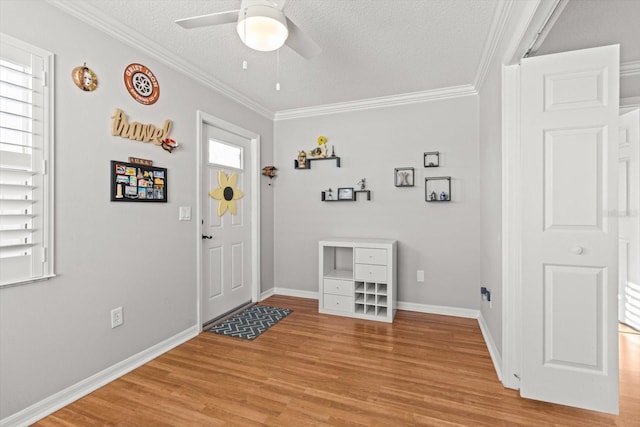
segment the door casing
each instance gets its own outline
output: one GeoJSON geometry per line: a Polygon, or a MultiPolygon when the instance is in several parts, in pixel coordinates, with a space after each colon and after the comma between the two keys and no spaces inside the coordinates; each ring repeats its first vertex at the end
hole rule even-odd
{"type": "Polygon", "coordinates": [[[250,145],[251,155],[251,164],[247,167],[251,168],[251,185],[253,190],[251,194],[251,205],[250,220],[252,224],[251,233],[251,253],[252,289],[251,294],[252,302],[258,302],[260,297],[260,185],[259,177],[260,153],[260,135],[202,111],[197,110],[197,134],[198,148],[196,152],[196,194],[198,195],[196,203],[196,218],[197,224],[195,237],[196,245],[197,279],[197,324],[202,331],[202,291],[203,285],[202,262],[202,222],[203,218],[202,207],[202,171],[203,150],[202,139],[204,134],[203,126],[207,124],[238,135],[251,141],[250,145]]]}

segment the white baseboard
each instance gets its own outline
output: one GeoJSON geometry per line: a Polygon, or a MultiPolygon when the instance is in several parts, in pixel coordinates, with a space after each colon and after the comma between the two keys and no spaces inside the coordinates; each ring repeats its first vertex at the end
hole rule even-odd
{"type": "Polygon", "coordinates": [[[277,295],[289,296],[302,298],[313,299],[318,300],[319,296],[317,291],[305,291],[287,288],[278,287],[274,287],[274,294],[277,295]]]}
{"type": "Polygon", "coordinates": [[[397,309],[425,313],[467,318],[477,319],[480,314],[479,310],[470,309],[446,306],[442,306],[423,304],[405,302],[399,301],[397,304],[397,309]]]}
{"type": "Polygon", "coordinates": [[[28,426],[75,401],[148,362],[179,345],[198,335],[201,329],[197,324],[187,329],[98,373],[54,394],[10,416],[0,420],[0,427],[28,426]]]}
{"type": "Polygon", "coordinates": [[[260,294],[260,301],[262,301],[276,294],[275,293],[274,289],[276,288],[271,288],[265,291],[260,294]]]}
{"type": "Polygon", "coordinates": [[[495,369],[497,375],[499,380],[502,381],[502,359],[500,353],[497,348],[494,341],[492,336],[481,312],[480,313],[478,318],[478,322],[484,339],[495,369]]]}

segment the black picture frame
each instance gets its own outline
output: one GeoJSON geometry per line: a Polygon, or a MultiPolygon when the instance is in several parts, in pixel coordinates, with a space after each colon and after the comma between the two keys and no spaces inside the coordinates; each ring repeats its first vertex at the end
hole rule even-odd
{"type": "Polygon", "coordinates": [[[431,177],[425,178],[425,202],[449,202],[452,200],[451,187],[451,176],[444,176],[442,177],[431,177]]]}
{"type": "Polygon", "coordinates": [[[338,188],[337,195],[337,200],[355,200],[355,196],[354,189],[353,187],[347,187],[343,188],[338,188]]]}
{"type": "Polygon", "coordinates": [[[415,187],[415,169],[412,167],[402,167],[400,168],[394,168],[394,185],[397,187],[415,187]]]}
{"type": "Polygon", "coordinates": [[[168,199],[167,185],[168,181],[168,176],[167,169],[158,167],[111,160],[111,201],[116,202],[134,202],[157,203],[167,203],[168,199]]]}
{"type": "Polygon", "coordinates": [[[439,167],[440,159],[440,154],[437,150],[433,152],[425,152],[424,155],[424,167],[439,167]]]}

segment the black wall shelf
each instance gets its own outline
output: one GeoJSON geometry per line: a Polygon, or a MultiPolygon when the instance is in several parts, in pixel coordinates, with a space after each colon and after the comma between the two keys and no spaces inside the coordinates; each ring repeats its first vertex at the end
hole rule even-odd
{"type": "Polygon", "coordinates": [[[451,190],[451,176],[431,177],[425,178],[425,202],[450,202],[452,197],[451,190]]]}
{"type": "Polygon", "coordinates": [[[326,160],[335,160],[336,162],[336,167],[341,167],[341,161],[340,157],[336,156],[332,156],[334,157],[318,158],[307,158],[306,160],[307,166],[301,169],[298,165],[298,160],[294,158],[294,167],[295,169],[306,170],[311,169],[311,162],[313,161],[326,160]]]}
{"type": "Polygon", "coordinates": [[[370,201],[371,199],[371,194],[370,190],[354,190],[354,198],[352,199],[326,199],[326,192],[324,191],[321,192],[321,201],[326,202],[355,202],[357,199],[357,195],[360,193],[366,193],[367,197],[366,201],[367,200],[370,201]]]}

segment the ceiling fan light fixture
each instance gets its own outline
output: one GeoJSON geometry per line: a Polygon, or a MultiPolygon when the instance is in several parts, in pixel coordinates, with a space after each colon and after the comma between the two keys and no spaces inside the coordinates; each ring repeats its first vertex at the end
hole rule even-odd
{"type": "Polygon", "coordinates": [[[237,26],[237,32],[244,44],[255,50],[266,52],[279,49],[285,42],[289,34],[284,13],[280,10],[269,6],[255,5],[240,11],[237,26]]]}

